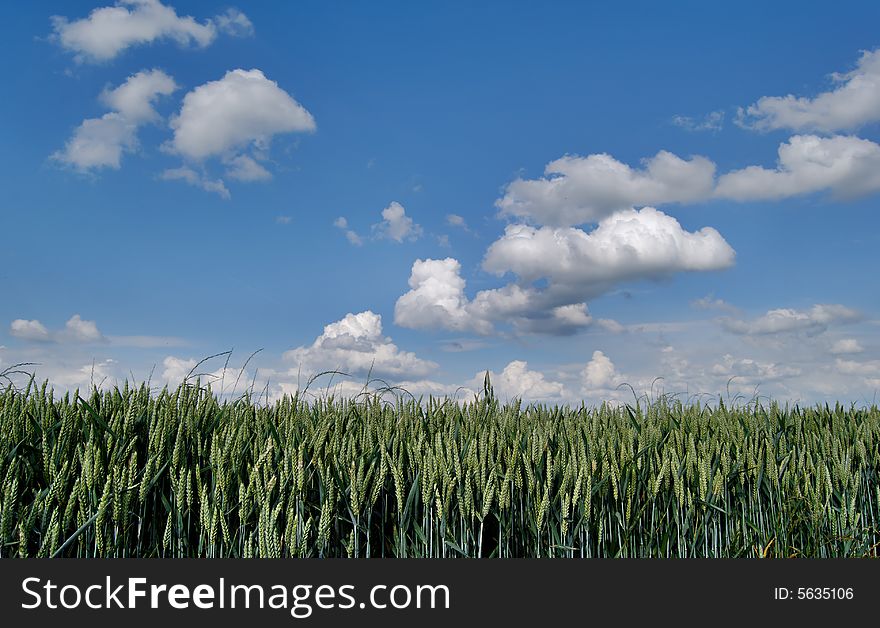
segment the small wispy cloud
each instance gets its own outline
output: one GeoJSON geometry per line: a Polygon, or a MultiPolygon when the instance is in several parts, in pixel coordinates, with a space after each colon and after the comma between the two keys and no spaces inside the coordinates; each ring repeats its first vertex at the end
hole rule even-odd
{"type": "Polygon", "coordinates": [[[719,110],[708,113],[701,118],[697,118],[688,116],[677,115],[672,118],[672,124],[688,131],[697,132],[717,132],[723,129],[725,117],[724,111],[719,110]]]}
{"type": "Polygon", "coordinates": [[[355,246],[361,246],[363,243],[363,239],[354,230],[350,229],[347,219],[343,215],[334,220],[333,225],[344,232],[345,236],[349,243],[355,246]]]}

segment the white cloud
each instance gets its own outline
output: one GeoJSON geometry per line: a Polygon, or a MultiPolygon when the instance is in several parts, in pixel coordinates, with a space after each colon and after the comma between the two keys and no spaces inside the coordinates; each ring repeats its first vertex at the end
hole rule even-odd
{"type": "Polygon", "coordinates": [[[355,246],[361,246],[363,242],[362,238],[353,230],[348,228],[349,224],[345,217],[340,216],[334,220],[334,226],[344,232],[345,236],[349,243],[355,246]]]}
{"type": "MultiPolygon", "coordinates": [[[[620,212],[603,220],[591,234],[575,228],[537,228],[525,225],[509,225],[502,237],[490,246],[483,260],[483,269],[500,276],[510,272],[517,276],[517,282],[478,292],[471,301],[467,298],[459,262],[451,257],[441,260],[416,260],[409,281],[410,290],[398,299],[395,309],[395,323],[412,328],[434,328],[491,333],[495,321],[510,324],[519,332],[562,335],[572,333],[592,323],[585,301],[601,294],[619,282],[666,276],[675,272],[716,270],[731,266],[735,254],[718,232],[710,228],[688,233],[672,218],[652,208],[620,212]],[[546,287],[538,288],[531,284],[546,279],[546,287]]],[[[618,332],[621,326],[607,320],[603,327],[618,332]]]]}
{"type": "Polygon", "coordinates": [[[373,226],[373,228],[379,237],[393,240],[399,243],[406,239],[412,241],[417,240],[423,233],[422,227],[414,222],[411,217],[407,216],[404,207],[399,203],[394,201],[382,211],[383,221],[373,226]]]}
{"type": "Polygon", "coordinates": [[[465,281],[460,275],[460,263],[452,257],[441,260],[427,259],[414,261],[409,282],[410,290],[398,299],[395,306],[395,324],[410,328],[443,328],[453,330],[487,333],[491,331],[491,324],[475,318],[469,310],[468,301],[464,293],[465,281]]]}
{"type": "Polygon", "coordinates": [[[128,77],[125,83],[113,89],[105,89],[99,99],[109,108],[115,111],[129,123],[134,124],[141,124],[147,122],[153,122],[161,118],[152,106],[159,96],[172,94],[178,87],[174,80],[164,72],[157,69],[147,71],[141,71],[128,77]]]}
{"type": "Polygon", "coordinates": [[[94,321],[83,320],[79,314],[74,314],[66,323],[64,329],[56,332],[51,332],[38,320],[30,320],[18,319],[13,321],[10,326],[10,335],[24,340],[35,341],[51,341],[61,343],[85,343],[102,342],[107,339],[102,335],[94,321]]]}
{"type": "Polygon", "coordinates": [[[715,229],[705,227],[695,232],[688,232],[673,218],[655,209],[649,208],[622,211],[602,220],[596,229],[589,233],[575,228],[534,227],[514,224],[507,227],[503,236],[490,246],[483,261],[483,269],[497,275],[513,272],[522,280],[531,282],[543,278],[549,279],[552,285],[582,297],[593,297],[607,290],[610,285],[627,280],[660,277],[682,271],[706,271],[723,269],[733,265],[735,252],[715,229]]]}
{"type": "Polygon", "coordinates": [[[244,182],[266,181],[272,178],[272,174],[253,158],[247,155],[238,155],[226,161],[226,176],[232,179],[244,182]]]}
{"type": "Polygon", "coordinates": [[[593,154],[586,157],[568,155],[547,164],[543,178],[528,180],[518,179],[508,184],[503,197],[495,201],[501,215],[528,219],[539,224],[564,227],[597,222],[615,212],[638,206],[678,202],[692,202],[710,197],[714,183],[715,165],[705,157],[695,156],[686,160],[666,151],[660,151],[655,156],[644,160],[644,169],[635,169],[606,154],[593,154]]]}
{"type": "Polygon", "coordinates": [[[226,13],[200,23],[190,16],[178,16],[174,8],[163,4],[158,0],[118,0],[114,6],[96,8],[85,18],[72,21],[65,17],[52,16],[53,33],[52,38],[65,49],[73,53],[77,62],[102,62],[111,60],[129,47],[147,44],[161,40],[171,40],[182,46],[191,45],[203,48],[211,44],[219,31],[237,36],[250,35],[253,31],[253,26],[245,15],[236,9],[229,9],[226,13]]]}
{"type": "Polygon", "coordinates": [[[163,361],[162,379],[166,382],[173,386],[182,382],[197,364],[199,360],[193,359],[185,359],[174,356],[167,356],[163,361]]]}
{"type": "Polygon", "coordinates": [[[230,158],[251,146],[266,148],[275,134],[312,131],[316,128],[313,116],[275,82],[270,80],[258,69],[247,70],[237,69],[226,73],[222,79],[205,83],[186,94],[179,114],[172,118],[171,123],[174,134],[170,147],[175,152],[187,158],[198,161],[215,156],[230,158]]]}
{"type": "Polygon", "coordinates": [[[76,129],[73,135],[66,143],[64,149],[53,153],[51,157],[60,162],[73,167],[82,172],[104,168],[120,169],[123,152],[133,152],[138,144],[136,137],[136,127],[127,123],[120,115],[110,112],[99,118],[84,120],[76,129]]]}
{"type": "Polygon", "coordinates": [[[843,338],[833,343],[830,349],[830,353],[839,355],[848,354],[854,354],[863,352],[865,350],[860,343],[855,338],[843,338]]]}
{"type": "Polygon", "coordinates": [[[614,389],[620,382],[620,375],[612,361],[601,351],[596,350],[582,372],[583,388],[584,394],[588,396],[594,396],[597,391],[614,389]]]}
{"type": "Polygon", "coordinates": [[[103,341],[104,337],[98,329],[95,321],[83,320],[79,314],[75,314],[66,322],[64,330],[60,331],[56,336],[57,340],[61,342],[94,342],[103,341]]]}
{"type": "Polygon", "coordinates": [[[435,363],[418,358],[414,353],[402,351],[387,337],[383,336],[381,316],[368,310],[357,314],[348,314],[342,319],[325,326],[322,334],[309,346],[303,346],[284,352],[284,360],[295,364],[294,373],[300,370],[307,377],[320,371],[336,369],[352,375],[371,373],[376,376],[388,375],[395,376],[421,377],[438,367],[435,363]]]}
{"type": "MultiPolygon", "coordinates": [[[[566,394],[563,384],[558,382],[547,380],[543,373],[529,369],[526,361],[517,360],[509,362],[500,374],[489,370],[490,381],[497,397],[502,400],[510,400],[518,398],[524,401],[546,401],[561,400],[566,394]]],[[[471,389],[482,390],[485,372],[476,374],[468,384],[471,389]]]]}
{"type": "Polygon", "coordinates": [[[164,170],[160,175],[160,179],[171,181],[179,180],[200,188],[206,191],[218,194],[222,198],[228,200],[231,196],[222,179],[212,180],[208,178],[204,175],[187,166],[183,166],[176,168],[164,170]]]}
{"type": "Polygon", "coordinates": [[[218,366],[218,362],[223,360],[224,356],[216,356],[214,361],[209,360],[200,362],[193,358],[182,358],[175,356],[168,356],[162,361],[163,368],[160,378],[161,382],[173,388],[181,384],[189,377],[188,381],[194,383],[197,379],[201,387],[210,386],[212,393],[219,396],[243,393],[253,384],[259,371],[249,372],[241,367],[234,367],[225,363],[218,366]]]}
{"type": "Polygon", "coordinates": [[[626,327],[614,319],[601,318],[599,319],[595,319],[595,324],[602,329],[610,333],[615,334],[625,333],[626,327]]]}
{"type": "Polygon", "coordinates": [[[716,197],[745,201],[752,200],[774,200],[828,190],[834,197],[846,199],[857,197],[880,190],[880,145],[870,141],[851,136],[837,136],[825,138],[812,135],[795,135],[779,146],[777,167],[771,170],[760,166],[751,166],[725,174],[719,178],[715,193],[716,197]]]}
{"type": "Polygon", "coordinates": [[[112,359],[107,359],[100,361],[94,361],[69,370],[63,369],[54,372],[50,380],[53,384],[69,390],[76,388],[82,389],[89,389],[93,386],[101,389],[116,382],[116,361],[112,359]]]}
{"type": "Polygon", "coordinates": [[[860,317],[857,311],[838,304],[816,304],[808,310],[799,310],[788,308],[783,308],[770,310],[765,314],[749,321],[730,317],[720,319],[722,326],[727,330],[735,334],[752,335],[762,335],[793,332],[804,332],[810,335],[814,335],[824,331],[831,325],[857,321],[860,317]]]}
{"type": "Polygon", "coordinates": [[[779,129],[808,130],[830,132],[857,128],[865,124],[880,120],[880,50],[869,52],[863,52],[854,70],[841,74],[836,73],[831,75],[836,87],[812,98],[795,96],[791,94],[781,97],[763,97],[739,113],[738,124],[747,128],[763,131],[779,129]]]}
{"type": "Polygon", "coordinates": [[[446,218],[446,224],[450,226],[455,227],[461,228],[467,231],[468,227],[465,220],[462,216],[455,214],[447,214],[445,218],[446,218]]]}
{"type": "Polygon", "coordinates": [[[10,334],[14,337],[31,341],[46,341],[50,340],[50,335],[48,329],[38,320],[15,319],[10,326],[10,334]]]}
{"type": "Polygon", "coordinates": [[[752,387],[780,380],[792,378],[802,374],[799,368],[772,362],[760,362],[750,358],[744,358],[738,359],[729,354],[725,354],[720,361],[713,365],[710,370],[711,374],[719,378],[726,379],[737,378],[739,386],[752,387]]]}
{"type": "Polygon", "coordinates": [[[880,376],[880,360],[876,360],[860,362],[838,358],[835,361],[835,366],[838,371],[847,375],[854,375],[867,377],[876,376],[880,376]]]}
{"type": "Polygon", "coordinates": [[[725,115],[724,111],[718,110],[706,114],[702,119],[698,119],[688,116],[677,115],[672,118],[672,123],[677,126],[691,132],[709,131],[716,132],[722,130],[724,122],[725,115]]]}
{"type": "Polygon", "coordinates": [[[214,17],[214,22],[220,32],[236,37],[245,37],[254,35],[254,26],[248,17],[243,13],[237,9],[230,7],[227,11],[214,17]]]}
{"type": "Polygon", "coordinates": [[[120,169],[123,153],[134,152],[138,148],[137,132],[139,127],[146,123],[157,121],[160,117],[152,106],[159,97],[173,93],[178,87],[172,78],[160,70],[141,71],[128,77],[125,83],[111,90],[105,90],[100,97],[101,101],[113,110],[99,118],[85,119],[75,130],[63,149],[52,154],[52,159],[83,172],[105,168],[120,169]]]}

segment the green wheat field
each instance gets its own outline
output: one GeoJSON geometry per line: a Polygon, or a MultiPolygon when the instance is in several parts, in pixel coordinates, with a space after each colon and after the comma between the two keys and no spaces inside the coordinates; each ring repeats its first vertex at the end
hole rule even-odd
{"type": "Polygon", "coordinates": [[[498,402],[488,381],[479,396],[467,402],[372,395],[308,400],[294,396],[269,405],[247,396],[223,401],[198,383],[153,393],[146,385],[58,397],[32,381],[27,387],[0,391],[0,555],[8,557],[877,557],[880,540],[880,409],[851,407],[784,407],[772,402],[686,404],[669,397],[626,405],[570,408],[498,402]]]}

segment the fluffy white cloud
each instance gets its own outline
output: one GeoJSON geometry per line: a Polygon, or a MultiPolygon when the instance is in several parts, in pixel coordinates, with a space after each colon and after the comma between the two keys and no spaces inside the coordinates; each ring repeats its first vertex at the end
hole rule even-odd
{"type": "Polygon", "coordinates": [[[602,351],[596,350],[582,372],[583,387],[582,387],[584,394],[589,396],[594,395],[598,391],[614,389],[620,382],[620,375],[612,361],[602,351]]]}
{"type": "Polygon", "coordinates": [[[865,350],[860,343],[855,338],[843,338],[833,343],[830,349],[830,353],[839,355],[848,354],[854,354],[863,352],[865,350]]]}
{"type": "Polygon", "coordinates": [[[199,23],[191,16],[179,17],[173,7],[164,5],[158,0],[118,0],[114,6],[96,8],[85,18],[72,21],[65,17],[52,16],[53,39],[64,48],[74,54],[77,62],[99,62],[111,60],[129,47],[146,44],[165,39],[174,41],[180,45],[208,46],[216,37],[218,30],[237,36],[250,35],[254,30],[248,18],[238,10],[230,9],[225,13],[199,23]]]}
{"type": "Polygon", "coordinates": [[[15,337],[31,341],[51,341],[65,343],[103,342],[107,339],[102,335],[94,321],[83,320],[79,314],[74,314],[66,323],[64,329],[56,332],[51,332],[38,320],[30,320],[18,319],[13,321],[10,326],[10,334],[15,337]]]}
{"type": "Polygon", "coordinates": [[[177,168],[167,169],[162,172],[160,176],[161,179],[171,181],[183,181],[195,187],[198,187],[206,191],[218,194],[222,198],[228,200],[231,196],[222,179],[211,180],[204,174],[199,172],[187,166],[182,166],[177,168]]]}
{"type": "Polygon", "coordinates": [[[96,325],[95,321],[83,320],[79,314],[75,314],[66,322],[64,330],[58,332],[57,337],[59,341],[66,342],[95,342],[104,340],[103,336],[96,325]]]}
{"type": "Polygon", "coordinates": [[[186,359],[173,356],[167,356],[163,361],[163,367],[162,376],[163,380],[173,386],[182,382],[197,364],[199,360],[193,359],[186,359]]]}
{"type": "Polygon", "coordinates": [[[423,232],[422,227],[414,222],[411,217],[407,216],[404,207],[399,203],[394,201],[382,211],[383,221],[373,226],[373,228],[378,237],[390,239],[400,243],[405,239],[413,241],[419,238],[423,232]]]}
{"type": "Polygon", "coordinates": [[[275,82],[269,79],[258,69],[236,69],[226,73],[222,79],[205,83],[186,94],[179,114],[172,118],[171,126],[174,131],[170,149],[191,160],[202,160],[214,156],[230,158],[251,146],[266,148],[275,134],[312,131],[316,128],[313,116],[275,82]]]}
{"type": "Polygon", "coordinates": [[[490,246],[483,261],[483,269],[499,276],[512,271],[522,280],[530,282],[546,277],[550,282],[584,298],[598,295],[614,283],[634,279],[659,277],[682,271],[706,271],[727,268],[733,264],[735,256],[733,249],[715,229],[706,227],[694,232],[685,231],[675,219],[653,208],[621,211],[602,220],[596,229],[589,233],[575,228],[534,227],[523,225],[509,225],[502,237],[490,246]]]}
{"type": "Polygon", "coordinates": [[[48,329],[38,320],[15,319],[10,325],[10,335],[24,340],[35,341],[46,341],[50,340],[50,335],[48,329]]]}
{"type": "Polygon", "coordinates": [[[427,259],[414,261],[409,282],[410,290],[398,299],[395,306],[395,323],[401,326],[411,328],[443,328],[453,330],[487,333],[491,332],[491,324],[473,316],[469,309],[468,300],[464,293],[465,281],[460,275],[460,263],[451,257],[441,260],[427,259]]]}
{"type": "MultiPolygon", "coordinates": [[[[558,401],[565,397],[566,393],[563,383],[548,380],[543,373],[529,369],[526,361],[516,360],[510,362],[500,374],[489,370],[490,381],[497,397],[502,400],[507,400],[518,398],[524,401],[558,401]]],[[[473,389],[482,390],[485,372],[476,374],[468,384],[473,389]]]]}
{"type": "MultiPolygon", "coordinates": [[[[412,328],[441,328],[490,334],[494,322],[504,322],[525,333],[569,334],[592,323],[585,300],[598,296],[618,283],[637,279],[656,278],[683,271],[706,271],[726,268],[734,262],[734,251],[715,229],[704,228],[696,232],[685,232],[676,220],[652,208],[619,212],[603,220],[594,231],[587,233],[579,229],[509,225],[502,237],[490,246],[483,260],[483,269],[500,276],[510,272],[517,276],[517,281],[499,288],[479,291],[471,301],[467,298],[459,262],[451,257],[441,260],[416,260],[409,281],[410,290],[398,299],[395,309],[395,323],[412,328]],[[539,288],[532,284],[543,279],[547,287],[539,288]]],[[[610,320],[604,326],[619,330],[619,325],[610,320]]]]}
{"type": "Polygon", "coordinates": [[[137,130],[143,124],[157,121],[159,117],[153,106],[158,97],[172,93],[178,88],[172,78],[160,70],[141,71],[128,77],[125,83],[111,90],[104,90],[99,99],[113,110],[99,118],[85,119],[75,130],[63,149],[56,152],[51,156],[54,160],[83,172],[105,168],[120,169],[123,153],[135,151],[138,147],[137,130]]]}
{"type": "Polygon", "coordinates": [[[244,182],[265,181],[272,178],[272,174],[252,157],[247,155],[238,155],[226,161],[226,175],[232,179],[244,182]]]}
{"type": "Polygon", "coordinates": [[[357,314],[348,314],[342,319],[325,326],[322,334],[309,346],[302,346],[284,353],[284,359],[296,365],[293,371],[300,371],[307,376],[326,370],[340,370],[352,375],[361,374],[421,377],[438,367],[435,363],[418,358],[414,353],[402,351],[387,337],[383,336],[381,316],[368,310],[357,314]]]}
{"type": "Polygon", "coordinates": [[[173,79],[163,71],[156,69],[148,71],[141,71],[128,77],[127,81],[116,88],[106,90],[101,94],[100,99],[107,107],[115,111],[128,122],[132,124],[139,124],[156,121],[160,117],[153,106],[159,96],[172,94],[178,87],[173,79]]]}
{"type": "Polygon", "coordinates": [[[776,129],[811,130],[830,132],[854,128],[880,120],[880,51],[863,52],[855,69],[847,73],[832,75],[836,88],[811,98],[788,95],[781,97],[763,97],[744,110],[740,110],[738,124],[760,131],[767,131],[776,129]]]}
{"type": "Polygon", "coordinates": [[[334,226],[344,232],[345,236],[349,243],[355,246],[361,246],[363,243],[362,237],[353,230],[349,228],[349,223],[345,217],[340,216],[334,220],[334,226]]]}
{"type": "Polygon", "coordinates": [[[719,178],[714,196],[741,201],[756,200],[773,200],[828,190],[837,198],[853,198],[880,190],[880,145],[870,141],[851,136],[837,136],[825,138],[813,135],[797,135],[780,145],[778,152],[778,164],[773,170],[754,165],[725,174],[719,178]]]}
{"type": "Polygon", "coordinates": [[[842,305],[836,304],[816,304],[808,310],[799,310],[788,308],[784,308],[769,310],[766,314],[751,320],[743,320],[730,317],[719,319],[725,329],[733,333],[748,335],[762,335],[793,332],[803,332],[813,335],[823,332],[831,325],[857,321],[860,317],[859,313],[842,305]]]}
{"type": "Polygon", "coordinates": [[[528,219],[539,224],[564,227],[596,222],[617,211],[639,206],[676,202],[692,202],[710,197],[714,184],[715,164],[703,157],[695,156],[686,160],[666,151],[661,151],[653,157],[645,160],[643,169],[635,169],[606,154],[595,154],[584,157],[567,155],[547,164],[544,177],[530,180],[518,179],[508,184],[503,197],[495,202],[502,215],[528,219]]]}

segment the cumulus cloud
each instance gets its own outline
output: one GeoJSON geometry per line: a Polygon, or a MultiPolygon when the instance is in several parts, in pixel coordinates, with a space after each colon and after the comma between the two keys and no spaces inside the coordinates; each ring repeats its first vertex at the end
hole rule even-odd
{"type": "Polygon", "coordinates": [[[520,178],[508,184],[503,197],[495,201],[501,215],[527,219],[543,225],[563,227],[597,222],[617,211],[639,206],[678,202],[686,203],[710,197],[714,185],[715,165],[705,157],[695,156],[686,160],[666,151],[660,151],[655,156],[645,160],[641,169],[631,167],[606,154],[593,154],[586,157],[568,155],[547,164],[543,177],[529,180],[520,178]]]}
{"type": "Polygon", "coordinates": [[[188,359],[181,358],[174,356],[167,356],[163,361],[162,379],[172,385],[181,383],[197,364],[198,360],[192,358],[188,359]]]}
{"type": "Polygon", "coordinates": [[[726,330],[736,334],[749,335],[763,335],[796,332],[804,332],[810,335],[814,335],[824,331],[831,325],[857,321],[860,317],[859,312],[838,304],[816,304],[808,310],[799,310],[788,308],[773,309],[761,316],[751,320],[745,320],[729,317],[720,319],[721,324],[726,330]]]}
{"type": "Polygon", "coordinates": [[[371,373],[378,376],[387,375],[393,376],[422,377],[438,367],[435,363],[418,358],[414,353],[402,351],[387,337],[383,336],[381,316],[368,310],[357,314],[348,313],[343,319],[325,326],[322,334],[309,346],[302,346],[285,352],[284,359],[295,365],[294,371],[300,371],[307,376],[321,371],[335,369],[353,375],[371,373]]]}
{"type": "Polygon", "coordinates": [[[812,98],[795,96],[791,94],[780,97],[763,97],[745,109],[740,109],[737,123],[744,127],[760,131],[787,129],[798,131],[809,130],[828,132],[858,128],[863,125],[880,120],[880,50],[863,52],[855,69],[846,73],[836,73],[831,76],[835,87],[812,98]]]}
{"type": "Polygon", "coordinates": [[[120,169],[123,154],[138,149],[137,131],[143,124],[156,122],[160,117],[153,106],[160,96],[170,95],[178,88],[173,79],[161,70],[154,69],[149,71],[142,71],[132,75],[120,86],[106,90],[100,95],[100,101],[113,110],[98,118],[86,119],[75,129],[73,134],[62,149],[52,154],[52,159],[82,172],[96,171],[105,168],[120,169]]]}
{"type": "Polygon", "coordinates": [[[66,323],[64,329],[52,332],[38,320],[32,320],[18,319],[11,322],[10,329],[10,335],[24,340],[33,341],[67,343],[78,343],[101,342],[106,340],[94,321],[85,320],[78,314],[74,314],[66,323]]]}
{"type": "Polygon", "coordinates": [[[395,306],[395,324],[410,328],[443,328],[453,330],[487,333],[491,332],[491,324],[474,317],[469,310],[469,303],[464,291],[466,282],[460,275],[461,265],[454,257],[441,260],[427,259],[414,261],[409,282],[410,290],[398,299],[395,306]]]}
{"type": "Polygon", "coordinates": [[[186,94],[180,112],[170,121],[174,132],[171,147],[175,152],[194,160],[202,160],[214,156],[231,155],[252,145],[265,148],[276,134],[313,131],[316,127],[313,116],[275,82],[269,79],[258,69],[236,69],[226,73],[222,79],[205,83],[186,94]]]}
{"type": "Polygon", "coordinates": [[[864,349],[860,343],[855,338],[843,338],[833,343],[830,349],[830,353],[839,355],[846,354],[855,354],[863,352],[864,349]]]}
{"type": "Polygon", "coordinates": [[[361,246],[363,242],[362,238],[353,230],[349,228],[349,223],[345,217],[340,216],[334,220],[334,226],[342,231],[345,235],[350,244],[357,246],[361,246]]]}
{"type": "Polygon", "coordinates": [[[597,350],[593,352],[591,359],[584,368],[581,375],[583,383],[582,388],[582,392],[588,396],[594,396],[599,391],[614,389],[620,383],[621,377],[612,361],[601,351],[597,350]]]}
{"type": "MultiPolygon", "coordinates": [[[[560,400],[567,395],[563,383],[548,380],[543,373],[529,369],[526,361],[516,360],[509,362],[500,374],[489,370],[489,377],[497,397],[504,400],[517,398],[526,401],[547,401],[560,400]]],[[[469,384],[471,388],[478,390],[482,388],[485,372],[476,374],[469,384]]]]}
{"type": "Polygon", "coordinates": [[[30,341],[50,341],[50,336],[48,329],[38,320],[15,319],[10,325],[10,335],[17,338],[30,341]]]}
{"type": "Polygon", "coordinates": [[[222,198],[228,200],[231,196],[222,179],[210,179],[203,173],[198,172],[192,168],[186,166],[182,166],[177,168],[166,169],[160,175],[161,180],[174,181],[183,181],[191,185],[212,193],[218,194],[222,198]]]}
{"type": "Polygon", "coordinates": [[[400,243],[406,240],[414,241],[421,237],[423,231],[421,226],[415,223],[412,218],[406,215],[405,208],[399,203],[394,201],[382,211],[382,222],[375,224],[373,228],[379,238],[389,239],[400,243]]]}
{"type": "Polygon", "coordinates": [[[252,35],[253,27],[246,15],[235,9],[229,9],[224,14],[199,22],[191,16],[179,16],[174,8],[163,4],[158,0],[118,0],[114,6],[96,8],[87,17],[71,21],[67,17],[55,16],[51,18],[53,29],[52,39],[68,51],[73,53],[77,62],[103,62],[111,60],[128,48],[163,40],[171,40],[182,46],[191,45],[202,48],[212,44],[218,31],[237,36],[252,35]]]}
{"type": "MultiPolygon", "coordinates": [[[[518,224],[508,226],[503,236],[489,247],[482,264],[483,269],[498,276],[513,273],[518,280],[499,288],[480,291],[470,301],[465,294],[465,281],[460,275],[460,263],[451,257],[441,260],[416,260],[409,281],[410,290],[398,299],[395,309],[395,321],[402,326],[414,328],[440,328],[491,333],[494,322],[502,321],[525,333],[569,334],[592,323],[585,302],[605,292],[618,283],[632,280],[663,277],[676,272],[717,270],[729,267],[734,261],[734,251],[715,229],[705,228],[693,233],[683,230],[676,220],[652,208],[619,212],[605,219],[590,234],[575,228],[534,227],[518,224]],[[546,287],[537,287],[536,282],[546,282],[546,287]]],[[[612,320],[604,326],[610,329],[620,328],[612,320]]]]}
{"type": "Polygon", "coordinates": [[[660,277],[682,271],[706,271],[723,269],[733,265],[735,252],[715,229],[705,227],[695,232],[688,232],[673,218],[653,208],[621,211],[602,220],[596,229],[589,233],[575,228],[536,227],[514,224],[507,227],[503,236],[490,246],[483,261],[483,269],[499,276],[511,271],[522,280],[530,282],[545,278],[564,291],[591,298],[605,291],[613,284],[628,280],[660,277]]]}
{"type": "Polygon", "coordinates": [[[66,322],[64,330],[58,332],[57,337],[59,341],[66,342],[93,342],[105,340],[98,328],[95,321],[83,320],[79,314],[75,314],[66,322]]]}
{"type": "Polygon", "coordinates": [[[880,145],[870,141],[851,136],[820,137],[813,135],[795,135],[779,146],[777,167],[770,169],[759,166],[751,166],[725,174],[719,178],[714,196],[740,201],[759,200],[776,200],[794,196],[824,191],[829,191],[834,197],[846,199],[862,196],[880,190],[880,145]]]}

